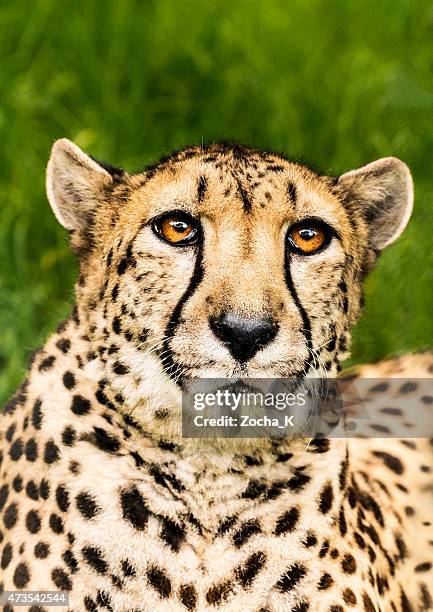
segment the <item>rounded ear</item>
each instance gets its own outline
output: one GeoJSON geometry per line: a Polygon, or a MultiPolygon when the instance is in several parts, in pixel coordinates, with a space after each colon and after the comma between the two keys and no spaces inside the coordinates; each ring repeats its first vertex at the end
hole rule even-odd
{"type": "Polygon", "coordinates": [[[46,172],[46,189],[49,202],[57,219],[66,229],[84,231],[90,224],[92,212],[96,208],[103,189],[112,183],[112,176],[100,165],[73,143],[67,139],[60,139],[55,142],[52,149],[46,172]]]}
{"type": "Polygon", "coordinates": [[[347,172],[338,178],[337,184],[337,193],[348,209],[355,208],[361,213],[367,223],[369,230],[369,246],[374,249],[381,250],[396,240],[406,227],[413,209],[413,181],[409,169],[405,163],[394,157],[388,157],[377,160],[358,169],[347,172]]]}

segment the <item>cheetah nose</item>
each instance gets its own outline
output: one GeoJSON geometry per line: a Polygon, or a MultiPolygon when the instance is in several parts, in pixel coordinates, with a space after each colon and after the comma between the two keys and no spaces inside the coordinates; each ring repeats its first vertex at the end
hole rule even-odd
{"type": "Polygon", "coordinates": [[[217,317],[209,317],[209,323],[211,328],[216,337],[221,340],[228,349],[233,357],[240,362],[245,362],[252,358],[257,352],[257,351],[265,346],[276,336],[278,329],[278,325],[274,320],[269,317],[246,317],[233,312],[225,312],[217,317]]]}

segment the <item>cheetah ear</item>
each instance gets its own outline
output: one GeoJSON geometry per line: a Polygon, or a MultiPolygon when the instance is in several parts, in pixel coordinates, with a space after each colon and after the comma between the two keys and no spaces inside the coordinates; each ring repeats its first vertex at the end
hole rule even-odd
{"type": "Polygon", "coordinates": [[[362,167],[348,172],[339,177],[337,184],[337,191],[343,202],[349,208],[356,208],[364,218],[369,228],[369,244],[371,248],[379,251],[396,240],[406,227],[413,209],[413,183],[410,171],[405,163],[394,157],[388,157],[380,159],[362,167]]]}
{"type": "Polygon", "coordinates": [[[98,197],[103,189],[111,184],[113,179],[111,174],[68,139],[60,139],[55,142],[52,149],[46,172],[46,187],[48,199],[56,218],[66,229],[71,230],[85,231],[90,224],[92,213],[98,202],[98,197]]]}

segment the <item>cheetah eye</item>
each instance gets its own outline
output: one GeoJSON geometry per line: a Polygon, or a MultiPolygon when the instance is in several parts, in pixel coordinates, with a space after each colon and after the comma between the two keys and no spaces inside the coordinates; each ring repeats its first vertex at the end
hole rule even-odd
{"type": "Polygon", "coordinates": [[[174,246],[184,246],[193,244],[197,242],[200,234],[200,228],[198,222],[188,214],[182,211],[171,211],[154,219],[151,224],[153,231],[166,242],[174,246]]]}
{"type": "Polygon", "coordinates": [[[332,232],[331,228],[321,221],[314,219],[306,219],[294,225],[289,229],[287,237],[288,245],[289,249],[296,254],[305,255],[311,255],[319,252],[328,246],[332,237],[332,232]]]}

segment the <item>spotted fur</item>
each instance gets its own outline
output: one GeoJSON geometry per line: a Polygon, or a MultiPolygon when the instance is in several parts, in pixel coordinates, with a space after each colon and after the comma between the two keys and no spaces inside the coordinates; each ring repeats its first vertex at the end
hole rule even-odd
{"type": "MultiPolygon", "coordinates": [[[[350,328],[359,316],[363,278],[381,250],[404,229],[411,207],[411,178],[403,163],[390,157],[332,180],[274,155],[230,144],[188,149],[134,176],[95,162],[66,140],[57,142],[48,167],[47,192],[57,218],[69,231],[81,265],[74,312],[34,357],[26,380],[6,407],[0,421],[0,589],[66,590],[70,596],[70,610],[142,610],[291,612],[356,610],[405,612],[432,609],[432,445],[424,438],[207,441],[181,438],[179,397],[186,378],[243,375],[276,377],[334,375],[349,347],[350,328]],[[245,363],[239,364],[209,327],[210,318],[228,310],[250,317],[266,314],[279,327],[272,340],[245,363]],[[305,217],[319,217],[334,227],[335,235],[327,250],[307,259],[286,253],[286,228],[305,217]],[[152,233],[151,219],[176,208],[201,219],[204,241],[192,248],[173,248],[152,233]]],[[[410,388],[398,390],[394,406],[383,405],[384,426],[408,424],[407,396],[417,392],[417,379],[433,376],[433,358],[427,352],[360,369],[361,377],[411,378],[410,388]]],[[[431,419],[433,398],[424,394],[419,408],[431,419]]],[[[370,390],[380,404],[383,388],[370,390]]]]}

